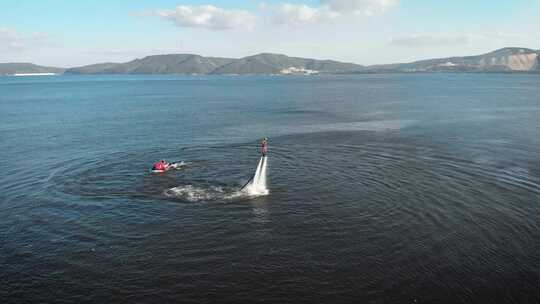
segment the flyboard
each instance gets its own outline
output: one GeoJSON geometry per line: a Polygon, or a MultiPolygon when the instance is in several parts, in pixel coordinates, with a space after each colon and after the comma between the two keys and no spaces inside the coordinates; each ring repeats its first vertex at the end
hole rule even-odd
{"type": "Polygon", "coordinates": [[[181,162],[176,162],[170,163],[166,170],[156,170],[150,169],[151,173],[163,173],[173,169],[177,169],[185,165],[185,162],[183,161],[179,161],[181,162]]]}

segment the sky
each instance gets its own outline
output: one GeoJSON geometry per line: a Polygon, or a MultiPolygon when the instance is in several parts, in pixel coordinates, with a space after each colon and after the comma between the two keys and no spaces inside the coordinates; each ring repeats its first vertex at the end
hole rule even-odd
{"type": "Polygon", "coordinates": [[[365,65],[404,62],[438,57],[476,55],[511,46],[540,49],[540,0],[454,0],[450,1],[428,0],[259,0],[112,0],[106,1],[40,0],[0,0],[0,62],[30,62],[47,66],[71,67],[104,62],[124,62],[149,55],[179,53],[238,58],[261,53],[278,53],[293,56],[321,59],[331,59],[365,65]]]}

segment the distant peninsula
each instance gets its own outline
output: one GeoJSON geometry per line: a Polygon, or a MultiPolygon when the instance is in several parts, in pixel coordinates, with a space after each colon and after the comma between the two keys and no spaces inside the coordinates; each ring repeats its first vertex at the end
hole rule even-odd
{"type": "Polygon", "coordinates": [[[330,60],[320,60],[287,56],[280,54],[264,53],[239,59],[201,56],[192,54],[174,54],[149,56],[123,63],[103,63],[65,69],[41,66],[29,63],[0,63],[0,75],[57,74],[173,74],[208,75],[283,75],[300,74],[305,75],[328,74],[394,73],[460,72],[483,73],[493,72],[508,73],[540,73],[540,51],[524,48],[508,47],[485,54],[474,56],[444,58],[424,60],[407,63],[388,64],[367,66],[330,60]]]}

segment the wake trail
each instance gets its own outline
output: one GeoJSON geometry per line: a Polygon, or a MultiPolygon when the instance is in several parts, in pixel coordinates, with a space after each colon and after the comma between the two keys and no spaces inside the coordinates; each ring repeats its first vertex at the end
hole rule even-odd
{"type": "Polygon", "coordinates": [[[246,185],[238,190],[226,189],[222,187],[213,186],[207,187],[199,187],[191,185],[183,185],[172,188],[165,191],[165,196],[170,197],[179,198],[190,202],[209,201],[223,200],[227,201],[250,197],[264,196],[269,194],[269,190],[267,186],[267,157],[262,156],[258,164],[254,175],[246,185]]]}

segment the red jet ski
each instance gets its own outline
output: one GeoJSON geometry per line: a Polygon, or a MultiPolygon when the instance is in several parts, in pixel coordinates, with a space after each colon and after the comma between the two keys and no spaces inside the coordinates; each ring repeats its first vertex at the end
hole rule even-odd
{"type": "Polygon", "coordinates": [[[153,165],[151,172],[154,173],[163,173],[168,171],[172,169],[177,169],[184,165],[184,162],[167,163],[163,161],[161,161],[153,165]]]}

